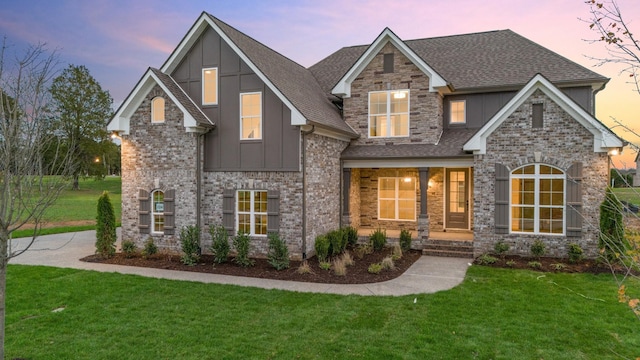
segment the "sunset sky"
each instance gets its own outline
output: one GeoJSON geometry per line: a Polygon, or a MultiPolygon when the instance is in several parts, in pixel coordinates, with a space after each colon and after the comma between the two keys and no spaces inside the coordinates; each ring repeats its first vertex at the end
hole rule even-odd
{"type": "MultiPolygon", "coordinates": [[[[610,65],[595,67],[596,62],[586,56],[606,57],[602,44],[591,44],[585,40],[596,36],[581,19],[589,19],[588,6],[581,0],[418,0],[389,2],[380,0],[240,1],[176,1],[162,0],[72,1],[22,0],[3,2],[0,14],[0,34],[6,37],[10,52],[20,52],[28,44],[46,42],[49,48],[58,49],[63,66],[69,63],[86,66],[103,87],[110,92],[115,104],[121,103],[148,67],[160,67],[201,13],[206,11],[304,66],[310,66],[342,47],[371,43],[385,27],[390,27],[402,40],[504,29],[510,29],[562,55],[611,79],[605,90],[597,95],[596,117],[613,127],[612,117],[640,132],[640,97],[619,73],[620,68],[610,65]]],[[[617,0],[630,27],[640,34],[640,0],[617,0]]],[[[633,167],[634,150],[627,149],[617,162],[619,167],[633,167]]],[[[640,144],[640,139],[616,127],[615,131],[629,141],[640,144]]]]}

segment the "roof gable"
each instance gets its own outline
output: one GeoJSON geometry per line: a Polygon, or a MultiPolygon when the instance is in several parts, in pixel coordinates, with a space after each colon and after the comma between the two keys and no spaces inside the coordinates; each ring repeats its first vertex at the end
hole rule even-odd
{"type": "Polygon", "coordinates": [[[130,119],[154,86],[158,85],[167,95],[170,99],[183,112],[183,124],[187,132],[200,132],[207,128],[214,127],[213,123],[201,110],[172,78],[156,69],[149,68],[142,77],[133,90],[118,109],[107,127],[108,131],[116,131],[122,134],[128,135],[130,128],[130,119]]]}
{"type": "Polygon", "coordinates": [[[394,33],[389,28],[385,28],[381,34],[376,39],[364,52],[352,66],[348,70],[345,75],[341,78],[333,88],[331,92],[336,95],[344,97],[350,97],[351,88],[351,84],[355,79],[364,69],[387,43],[393,44],[398,50],[418,67],[423,72],[429,77],[429,90],[435,92],[439,88],[447,86],[446,80],[439,74],[409,47],[394,33]]]}
{"type": "Polygon", "coordinates": [[[477,154],[482,154],[486,153],[486,140],[507,118],[531,96],[536,90],[540,90],[579,123],[594,135],[594,142],[593,146],[594,152],[607,152],[613,148],[620,148],[624,146],[623,141],[618,137],[608,128],[576,103],[563,92],[542,75],[537,74],[502,108],[470,139],[464,144],[463,149],[466,151],[472,151],[477,154]]]}

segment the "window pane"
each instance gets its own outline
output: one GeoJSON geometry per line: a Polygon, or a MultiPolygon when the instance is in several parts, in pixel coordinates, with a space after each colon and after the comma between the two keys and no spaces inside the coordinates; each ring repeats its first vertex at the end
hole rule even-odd
{"type": "Polygon", "coordinates": [[[399,91],[397,92],[392,92],[391,100],[391,104],[390,113],[408,113],[409,109],[408,108],[409,99],[408,98],[408,91],[399,91]]]}
{"type": "Polygon", "coordinates": [[[380,211],[379,218],[384,219],[394,219],[395,217],[395,201],[393,200],[379,200],[379,204],[380,211]]]}
{"type": "Polygon", "coordinates": [[[238,232],[248,233],[249,234],[251,233],[250,216],[249,214],[238,214],[238,232]]]}
{"type": "Polygon", "coordinates": [[[267,192],[263,191],[256,191],[254,194],[254,210],[255,212],[259,212],[266,213],[267,211],[267,192]]]}
{"type": "Polygon", "coordinates": [[[267,233],[267,215],[256,215],[255,218],[255,234],[258,235],[266,235],[267,233]]]}
{"type": "Polygon", "coordinates": [[[205,69],[203,72],[203,104],[217,104],[218,101],[217,96],[217,69],[205,69]]]}
{"type": "Polygon", "coordinates": [[[400,114],[396,115],[390,115],[391,123],[391,129],[392,131],[391,136],[406,136],[409,134],[408,123],[408,116],[405,114],[400,114]]]}
{"type": "Polygon", "coordinates": [[[153,231],[156,232],[163,232],[164,230],[164,215],[154,215],[154,226],[153,231]]]}
{"type": "Polygon", "coordinates": [[[381,115],[379,116],[370,116],[370,136],[374,137],[375,136],[387,136],[387,115],[381,115]]]}
{"type": "Polygon", "coordinates": [[[450,118],[450,122],[453,123],[464,123],[466,122],[465,115],[465,101],[451,101],[450,104],[450,113],[451,111],[450,118]]]}
{"type": "Polygon", "coordinates": [[[374,93],[370,93],[370,114],[387,114],[387,92],[376,92],[374,93]]]}
{"type": "Polygon", "coordinates": [[[261,132],[261,93],[253,93],[251,94],[241,94],[241,139],[262,139],[261,132]]]}
{"type": "Polygon", "coordinates": [[[415,218],[415,201],[409,200],[398,200],[398,219],[403,220],[414,220],[415,218]]]}

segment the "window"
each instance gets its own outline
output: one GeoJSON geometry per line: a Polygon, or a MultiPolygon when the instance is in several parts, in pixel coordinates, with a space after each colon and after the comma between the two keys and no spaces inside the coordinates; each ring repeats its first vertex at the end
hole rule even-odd
{"type": "Polygon", "coordinates": [[[511,232],[517,232],[543,234],[564,234],[565,182],[565,174],[561,170],[547,165],[536,164],[524,166],[515,170],[511,174],[511,232]]]}
{"type": "Polygon", "coordinates": [[[240,94],[241,119],[240,120],[241,140],[261,139],[262,121],[261,92],[256,93],[246,93],[240,94]]]}
{"type": "Polygon", "coordinates": [[[378,218],[381,220],[402,220],[415,221],[416,215],[416,182],[414,178],[408,177],[401,178],[391,177],[381,177],[378,182],[378,218]]]}
{"type": "Polygon", "coordinates": [[[541,103],[535,103],[537,104],[532,104],[532,127],[535,128],[543,128],[543,104],[541,103]]]}
{"type": "Polygon", "coordinates": [[[247,190],[241,190],[237,192],[237,224],[236,228],[238,232],[243,232],[252,235],[267,235],[267,191],[247,190]]]}
{"type": "Polygon", "coordinates": [[[164,212],[164,192],[159,190],[155,190],[152,193],[151,223],[152,221],[151,228],[153,233],[162,233],[164,230],[165,219],[164,212]]]}
{"type": "Polygon", "coordinates": [[[466,104],[464,100],[450,101],[450,124],[462,124],[466,123],[466,104]]]}
{"type": "Polygon", "coordinates": [[[218,102],[218,68],[205,68],[203,70],[202,83],[203,105],[216,105],[218,102]]]}
{"type": "Polygon", "coordinates": [[[163,123],[165,120],[165,102],[164,98],[160,97],[155,97],[151,103],[151,123],[163,123]]]}
{"type": "Polygon", "coordinates": [[[394,54],[392,53],[387,53],[389,54],[384,54],[383,61],[383,72],[386,73],[393,73],[394,71],[394,54]]]}
{"type": "Polygon", "coordinates": [[[390,91],[373,92],[369,93],[369,137],[397,137],[409,135],[409,90],[396,90],[390,91]]]}

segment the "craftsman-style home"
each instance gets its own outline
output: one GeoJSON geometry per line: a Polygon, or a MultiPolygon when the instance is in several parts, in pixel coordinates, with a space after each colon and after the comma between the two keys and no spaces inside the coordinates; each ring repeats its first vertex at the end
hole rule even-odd
{"type": "MultiPolygon", "coordinates": [[[[209,14],[203,12],[161,68],[148,68],[107,127],[122,138],[122,237],[141,243],[151,236],[159,246],[179,250],[179,228],[189,225],[223,224],[232,234],[242,231],[251,234],[254,255],[266,254],[268,232],[278,232],[288,245],[293,258],[313,256],[316,236],[349,224],[365,235],[380,227],[392,238],[404,228],[412,232],[414,248],[430,248],[435,242],[450,241],[449,253],[476,256],[492,249],[497,240],[507,242],[515,254],[527,254],[534,239],[544,240],[551,255],[564,257],[569,243],[578,243],[590,257],[597,253],[598,209],[608,177],[609,153],[622,148],[624,142],[594,117],[595,95],[609,80],[509,30],[403,41],[387,27],[368,45],[344,47],[307,69],[209,14]]],[[[211,242],[204,230],[203,249],[211,242]]]]}

